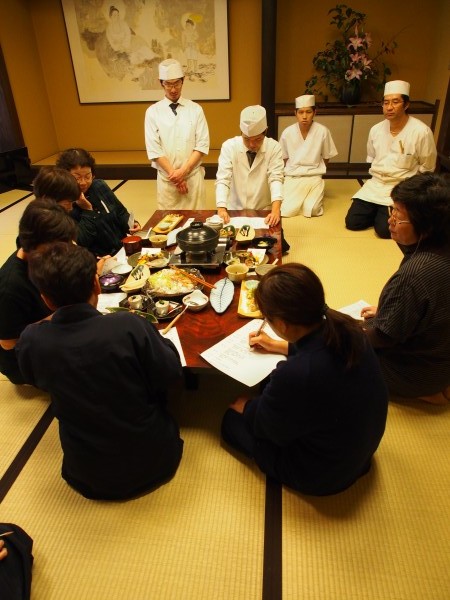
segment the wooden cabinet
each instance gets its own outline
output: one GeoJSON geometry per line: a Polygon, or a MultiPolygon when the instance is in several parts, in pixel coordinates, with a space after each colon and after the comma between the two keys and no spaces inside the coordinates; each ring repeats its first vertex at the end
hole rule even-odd
{"type": "MultiPolygon", "coordinates": [[[[315,120],[329,128],[339,154],[329,162],[327,173],[327,177],[354,177],[367,175],[369,165],[366,161],[366,148],[368,136],[371,127],[383,119],[381,106],[376,103],[362,103],[351,108],[338,103],[319,103],[315,120]]],[[[423,121],[433,130],[435,124],[438,106],[438,101],[434,104],[416,101],[410,103],[408,113],[423,121]]],[[[278,140],[282,132],[286,127],[297,122],[294,113],[294,109],[291,105],[277,104],[275,110],[277,129],[276,136],[278,140]]]]}

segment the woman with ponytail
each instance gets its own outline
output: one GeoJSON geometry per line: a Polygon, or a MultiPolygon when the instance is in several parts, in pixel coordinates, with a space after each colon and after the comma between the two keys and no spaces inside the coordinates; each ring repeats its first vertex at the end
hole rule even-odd
{"type": "Polygon", "coordinates": [[[372,458],[384,433],[387,411],[387,393],[377,359],[358,323],[350,317],[329,308],[325,303],[323,286],[315,273],[303,264],[289,263],[272,270],[263,277],[255,293],[256,300],[265,320],[282,340],[272,339],[264,330],[250,334],[249,344],[258,352],[276,352],[288,357],[279,363],[259,396],[254,398],[240,397],[227,410],[222,421],[222,436],[227,443],[255,460],[262,471],[279,482],[306,494],[327,495],[343,491],[369,470],[372,458]]]}

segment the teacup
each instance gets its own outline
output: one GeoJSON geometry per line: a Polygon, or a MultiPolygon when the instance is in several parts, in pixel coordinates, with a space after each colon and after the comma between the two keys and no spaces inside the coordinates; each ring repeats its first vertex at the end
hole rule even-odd
{"type": "Polygon", "coordinates": [[[156,312],[158,316],[164,316],[168,313],[170,304],[169,301],[165,300],[160,300],[155,303],[155,306],[156,312]]]}
{"type": "Polygon", "coordinates": [[[131,308],[137,310],[141,310],[143,307],[143,296],[141,295],[133,295],[128,298],[128,302],[131,308]]]}

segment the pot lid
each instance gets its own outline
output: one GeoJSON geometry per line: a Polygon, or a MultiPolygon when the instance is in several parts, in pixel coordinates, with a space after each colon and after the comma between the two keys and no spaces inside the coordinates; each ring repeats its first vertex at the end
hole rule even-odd
{"type": "Polygon", "coordinates": [[[217,242],[219,237],[218,231],[206,225],[200,221],[195,221],[191,223],[190,227],[184,229],[177,233],[176,238],[178,244],[181,239],[182,242],[186,242],[191,246],[200,246],[207,242],[217,242]]]}

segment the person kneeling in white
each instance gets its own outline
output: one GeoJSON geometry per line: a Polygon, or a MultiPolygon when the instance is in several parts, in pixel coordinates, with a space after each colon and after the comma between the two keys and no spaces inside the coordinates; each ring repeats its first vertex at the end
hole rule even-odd
{"type": "Polygon", "coordinates": [[[285,165],[284,196],[281,212],[282,216],[287,217],[296,216],[302,214],[306,217],[321,216],[323,212],[324,182],[322,178],[329,160],[338,154],[330,132],[327,127],[313,120],[316,114],[315,95],[303,95],[295,99],[295,115],[298,122],[286,128],[282,133],[280,139],[285,165]]]}

